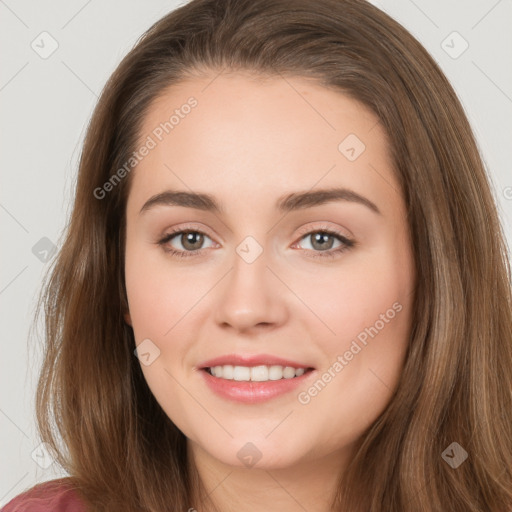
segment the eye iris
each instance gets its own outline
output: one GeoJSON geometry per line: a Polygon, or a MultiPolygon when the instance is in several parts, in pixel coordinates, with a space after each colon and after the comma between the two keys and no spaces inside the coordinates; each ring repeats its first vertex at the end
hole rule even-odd
{"type": "Polygon", "coordinates": [[[313,235],[312,234],[313,243],[312,241],[312,246],[317,249],[324,250],[332,248],[333,238],[330,234],[326,233],[317,233],[313,235]],[[325,243],[327,238],[328,240],[330,237],[330,243],[325,243]],[[320,245],[316,246],[317,242],[320,245]]]}
{"type": "Polygon", "coordinates": [[[200,248],[203,242],[204,237],[201,233],[195,232],[184,232],[181,236],[182,245],[187,249],[192,250],[196,250],[200,248]],[[192,244],[191,248],[189,244],[192,244]]]}

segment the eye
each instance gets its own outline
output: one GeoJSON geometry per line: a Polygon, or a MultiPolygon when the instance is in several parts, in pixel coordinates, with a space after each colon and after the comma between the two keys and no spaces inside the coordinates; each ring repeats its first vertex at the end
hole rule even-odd
{"type": "Polygon", "coordinates": [[[163,247],[164,250],[174,256],[183,257],[193,256],[200,252],[205,239],[210,237],[201,231],[189,229],[176,230],[166,234],[163,238],[158,241],[158,244],[163,247]],[[178,248],[179,249],[172,248],[169,244],[174,238],[184,249],[178,248]]]}
{"type": "MultiPolygon", "coordinates": [[[[303,233],[300,240],[310,240],[311,249],[306,249],[307,256],[314,258],[332,258],[355,246],[356,242],[347,238],[338,232],[327,228],[323,228],[303,233]],[[339,246],[333,249],[333,244],[337,239],[339,246]]],[[[212,239],[203,232],[195,229],[177,229],[166,234],[158,241],[158,245],[162,246],[163,250],[173,256],[180,257],[188,257],[198,255],[204,248],[205,238],[212,239]],[[180,247],[173,246],[171,243],[175,238],[180,247]]]]}
{"type": "Polygon", "coordinates": [[[301,238],[301,240],[311,240],[310,245],[312,249],[307,251],[312,253],[307,256],[309,257],[318,258],[332,258],[355,246],[355,241],[348,239],[340,233],[329,229],[319,229],[321,230],[310,231],[301,238]],[[340,244],[337,248],[332,249],[335,240],[338,240],[340,244]]]}

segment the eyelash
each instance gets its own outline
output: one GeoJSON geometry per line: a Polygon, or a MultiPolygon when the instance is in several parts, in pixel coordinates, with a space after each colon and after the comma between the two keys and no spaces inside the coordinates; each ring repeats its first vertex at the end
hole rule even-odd
{"type": "MultiPolygon", "coordinates": [[[[320,233],[332,236],[338,239],[343,245],[337,248],[326,251],[312,251],[314,254],[309,255],[308,257],[317,258],[333,258],[342,253],[352,248],[356,245],[356,242],[347,238],[335,231],[328,229],[319,229],[315,230],[309,231],[301,234],[299,241],[310,235],[320,233]]],[[[173,257],[184,258],[195,256],[203,250],[199,249],[192,251],[180,251],[166,247],[165,246],[171,239],[178,235],[186,233],[198,233],[207,236],[207,234],[199,230],[191,229],[179,229],[166,234],[166,235],[156,243],[164,248],[162,249],[173,257]]]]}

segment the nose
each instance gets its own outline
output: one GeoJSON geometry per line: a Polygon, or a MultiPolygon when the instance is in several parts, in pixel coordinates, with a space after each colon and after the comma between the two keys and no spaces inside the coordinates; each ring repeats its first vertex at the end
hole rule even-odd
{"type": "Polygon", "coordinates": [[[256,260],[249,263],[237,254],[233,260],[233,267],[220,285],[220,291],[216,299],[215,319],[218,325],[225,330],[230,329],[239,332],[245,332],[258,331],[262,329],[268,330],[277,328],[286,322],[289,312],[287,305],[289,298],[289,291],[283,283],[269,267],[265,251],[256,260]]]}

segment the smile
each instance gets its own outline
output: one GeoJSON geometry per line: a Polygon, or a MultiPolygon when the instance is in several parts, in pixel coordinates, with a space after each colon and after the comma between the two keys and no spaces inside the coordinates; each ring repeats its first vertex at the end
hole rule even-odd
{"type": "Polygon", "coordinates": [[[267,401],[280,396],[291,395],[291,392],[300,386],[305,386],[318,372],[312,368],[297,368],[274,365],[270,366],[262,365],[254,367],[224,365],[204,368],[198,373],[204,378],[206,384],[211,391],[221,398],[245,404],[255,404],[267,401]]]}
{"type": "Polygon", "coordinates": [[[289,366],[273,365],[269,366],[265,365],[253,366],[254,367],[244,366],[223,365],[211,367],[206,369],[212,376],[228,380],[261,382],[295,378],[304,374],[307,368],[296,368],[289,366]]]}

